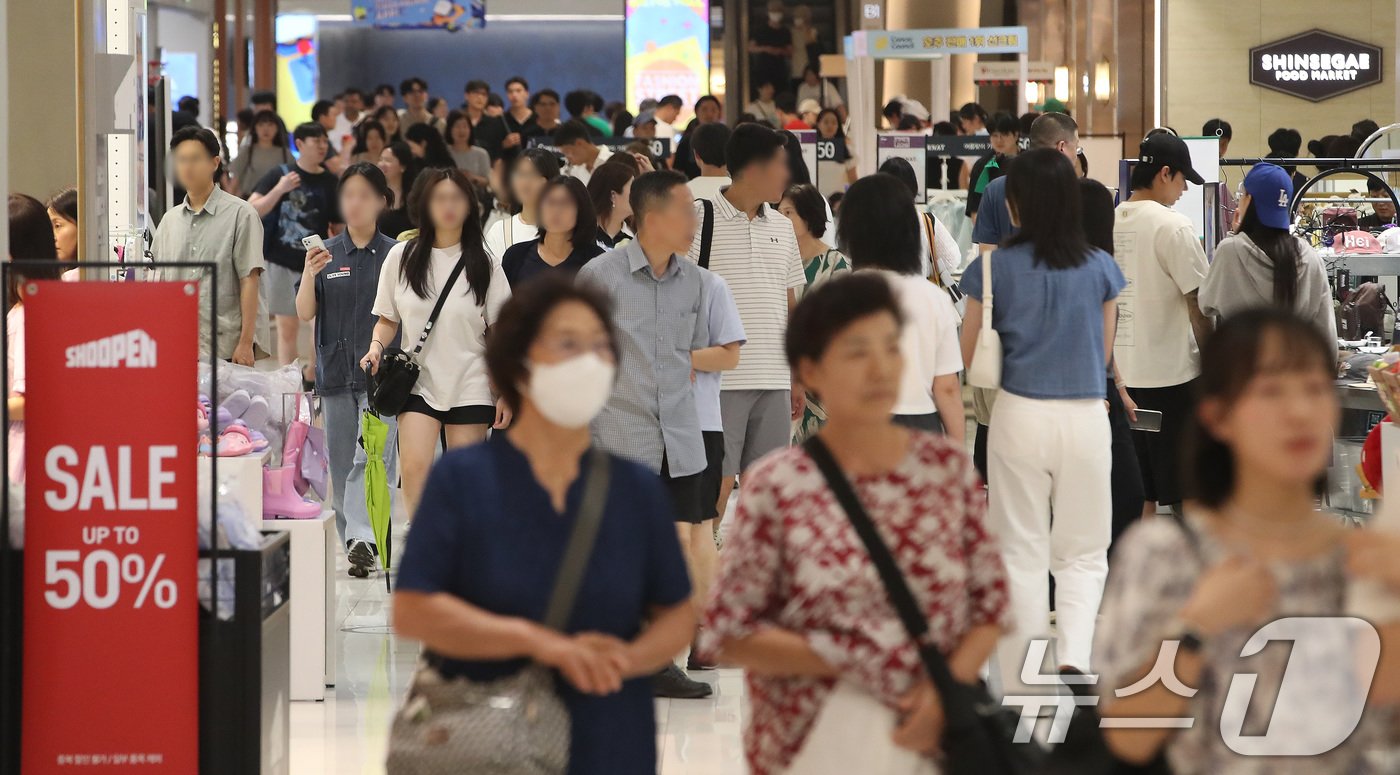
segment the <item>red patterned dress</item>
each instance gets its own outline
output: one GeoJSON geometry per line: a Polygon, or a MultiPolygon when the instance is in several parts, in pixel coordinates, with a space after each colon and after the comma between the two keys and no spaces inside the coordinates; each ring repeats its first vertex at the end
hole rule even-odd
{"type": "MultiPolygon", "coordinates": [[[[890,707],[924,675],[917,651],[906,635],[864,547],[813,462],[799,446],[769,454],[745,474],[737,514],[722,553],[722,566],[705,614],[700,649],[705,658],[712,657],[723,640],[746,637],[768,626],[804,634],[812,648],[848,681],[867,690],[890,707]]],[[[955,648],[970,629],[984,624],[1010,625],[1005,574],[999,552],[985,525],[986,498],[968,455],[941,435],[913,433],[909,451],[896,469],[882,474],[853,477],[854,487],[898,562],[913,593],[926,610],[934,639],[946,653],[955,648]]],[[[799,751],[836,680],[811,677],[747,675],[752,714],[745,732],[746,755],[753,775],[782,773],[799,751]]]]}

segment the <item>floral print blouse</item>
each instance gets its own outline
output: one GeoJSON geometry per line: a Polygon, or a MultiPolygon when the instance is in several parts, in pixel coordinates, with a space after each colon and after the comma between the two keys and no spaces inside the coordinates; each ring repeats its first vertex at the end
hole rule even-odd
{"type": "MultiPolygon", "coordinates": [[[[773,452],[745,473],[734,523],[721,556],[722,567],[707,608],[700,636],[701,658],[711,658],[724,640],[747,637],[768,626],[803,634],[812,648],[847,680],[891,706],[924,675],[919,656],[890,603],[866,549],[814,463],[800,446],[773,452]]],[[[915,432],[903,461],[888,473],[852,477],[852,484],[897,560],[912,591],[927,613],[933,637],[946,654],[957,647],[969,629],[986,624],[1009,625],[1008,594],[1000,551],[985,526],[986,498],[968,455],[941,436],[915,432]]],[[[783,772],[798,752],[836,680],[816,677],[776,677],[752,674],[746,676],[752,719],[745,731],[746,755],[753,775],[783,772]]]]}
{"type": "MultiPolygon", "coordinates": [[[[1384,743],[1393,717],[1388,709],[1368,708],[1358,727],[1342,744],[1319,756],[1244,756],[1229,749],[1221,728],[1234,728],[1244,737],[1301,738],[1327,733],[1327,719],[1347,716],[1354,691],[1349,677],[1354,645],[1347,637],[1326,637],[1304,649],[1301,642],[1271,641],[1249,657],[1240,656],[1260,626],[1234,628],[1208,640],[1204,646],[1205,670],[1188,707],[1193,727],[1176,732],[1166,745],[1165,753],[1175,775],[1354,775],[1395,771],[1367,761],[1367,750],[1384,743]],[[1281,697],[1286,673],[1320,680],[1305,687],[1307,702],[1291,702],[1281,697]],[[1257,674],[1253,688],[1231,685],[1247,674],[1257,674]],[[1227,718],[1242,713],[1242,720],[1232,724],[1227,718]]],[[[1093,659],[1101,702],[1112,698],[1115,690],[1137,683],[1143,667],[1157,658],[1162,640],[1177,634],[1167,631],[1192,593],[1202,570],[1228,558],[1229,549],[1214,537],[1203,518],[1188,511],[1185,523],[1162,517],[1144,520],[1128,531],[1117,545],[1095,636],[1093,659]]],[[[1344,616],[1347,585],[1342,548],[1311,558],[1269,564],[1278,591],[1274,618],[1344,616]]]]}
{"type": "MultiPolygon", "coordinates": [[[[806,286],[797,290],[796,294],[799,301],[806,292],[828,280],[852,270],[847,259],[839,250],[831,249],[807,262],[805,266],[806,286]]],[[[819,401],[809,391],[806,395],[806,403],[802,417],[793,422],[793,444],[798,445],[819,431],[826,420],[826,414],[819,401]]]]}

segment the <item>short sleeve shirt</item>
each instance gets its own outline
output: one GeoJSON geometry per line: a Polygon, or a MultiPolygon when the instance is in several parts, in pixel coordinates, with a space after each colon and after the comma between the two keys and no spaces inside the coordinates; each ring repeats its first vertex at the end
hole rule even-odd
{"type": "MultiPolygon", "coordinates": [[[[1003,349],[1002,389],[1009,393],[1030,399],[1101,399],[1106,396],[1103,304],[1118,297],[1124,286],[1123,276],[1113,258],[1103,251],[1091,248],[1083,265],[1058,270],[1036,261],[1032,245],[1024,244],[995,250],[990,256],[994,294],[993,327],[1000,336],[1003,349]]],[[[984,297],[982,261],[986,258],[978,256],[965,271],[959,286],[968,296],[981,301],[984,297]]]]}
{"type": "Polygon", "coordinates": [[[699,268],[675,255],[661,277],[655,276],[639,242],[633,241],[623,248],[614,249],[589,262],[578,274],[579,281],[593,284],[610,295],[614,303],[613,317],[621,353],[613,395],[593,426],[594,439],[600,448],[636,461],[659,473],[664,459],[672,478],[701,473],[707,466],[692,380],[692,351],[709,345],[708,306],[699,268]]]}
{"type": "Polygon", "coordinates": [[[984,190],[976,211],[977,217],[973,230],[972,238],[975,243],[991,245],[1000,245],[1003,241],[1016,233],[1017,229],[1012,225],[1006,198],[1006,178],[1003,176],[991,181],[984,190]]]}
{"type": "MultiPolygon", "coordinates": [[[[806,277],[791,222],[768,205],[761,205],[757,216],[751,220],[721,193],[713,198],[714,222],[708,269],[723,277],[733,294],[748,338],[739,367],[724,374],[722,390],[788,390],[791,386],[791,376],[784,348],[788,314],[788,291],[800,289],[806,285],[806,277]]],[[[702,229],[698,229],[688,256],[692,261],[699,261],[702,229]]],[[[704,218],[703,204],[695,204],[698,217],[704,218]]]]}
{"type": "MultiPolygon", "coordinates": [[[[585,455],[575,482],[569,487],[564,514],[556,512],[525,457],[504,432],[484,443],[446,453],[430,475],[401,561],[397,589],[428,594],[445,593],[497,615],[542,621],[577,513],[591,462],[585,455]]],[[[614,458],[601,525],[565,632],[601,632],[630,642],[641,633],[651,608],[674,606],[689,599],[691,588],[674,526],[674,508],[656,476],[636,465],[614,458]]],[[[609,773],[652,775],[656,770],[654,701],[647,677],[625,681],[621,692],[601,697],[582,695],[560,678],[556,687],[573,720],[569,774],[609,773]]],[[[486,681],[515,673],[525,666],[525,659],[489,661],[444,661],[445,674],[486,681]]]]}
{"type": "Polygon", "coordinates": [[[958,331],[960,321],[948,293],[919,275],[900,275],[884,270],[876,270],[889,280],[905,317],[905,323],[900,342],[905,364],[899,395],[893,413],[897,415],[923,415],[937,413],[932,397],[932,384],[935,377],[957,374],[963,367],[958,331]]]}
{"type": "Polygon", "coordinates": [[[342,222],[338,208],[337,175],[325,170],[320,173],[310,173],[294,165],[280,165],[269,172],[259,181],[254,190],[258,194],[268,194],[288,171],[298,173],[301,185],[284,195],[263,220],[266,237],[267,260],[300,273],[303,269],[306,249],[300,240],[314,234],[329,239],[330,224],[342,222]]]}
{"type": "MultiPolygon", "coordinates": [[[[723,346],[735,343],[745,344],[746,334],[732,294],[724,280],[718,275],[707,270],[700,269],[706,291],[709,315],[709,339],[706,347],[723,346]]],[[[702,432],[724,431],[721,413],[721,391],[722,373],[697,371],[695,376],[694,389],[702,432]]]]}
{"type": "MultiPolygon", "coordinates": [[[[359,359],[368,351],[377,319],[372,310],[383,264],[396,244],[393,239],[378,233],[363,247],[355,245],[347,231],[325,241],[331,260],[314,278],[317,307],[315,334],[317,352],[316,385],[318,393],[329,395],[367,388],[365,375],[359,366],[359,359]]],[[[387,345],[398,346],[398,337],[387,345]]],[[[296,284],[299,289],[302,281],[299,277],[296,284]]]]}
{"type": "MultiPolygon", "coordinates": [[[[499,265],[492,262],[492,273],[483,304],[478,304],[476,296],[465,276],[458,277],[419,358],[421,373],[412,391],[434,409],[444,412],[462,406],[490,406],[495,404],[489,382],[484,357],[486,331],[510,296],[510,288],[499,265]]],[[[445,249],[433,248],[431,252],[427,298],[418,297],[402,274],[401,267],[407,247],[414,243],[398,243],[390,251],[381,269],[372,313],[398,324],[402,340],[410,351],[416,345],[442,289],[461,257],[461,245],[445,249]]]]}
{"type": "MultiPolygon", "coordinates": [[[[256,211],[251,205],[215,186],[202,210],[192,210],[187,199],[167,212],[156,229],[152,246],[153,262],[202,261],[217,264],[219,273],[215,314],[218,320],[218,341],[211,346],[217,358],[231,359],[241,334],[242,320],[240,281],[264,268],[264,230],[256,211]]],[[[160,278],[167,281],[184,280],[199,280],[201,352],[206,354],[211,350],[210,283],[201,270],[190,268],[161,269],[160,278]]],[[[257,336],[255,326],[255,343],[266,345],[257,336]]],[[[260,301],[260,314],[266,305],[260,301]]]]}
{"type": "Polygon", "coordinates": [[[601,254],[604,250],[595,242],[591,242],[582,248],[575,248],[561,264],[552,265],[543,260],[539,254],[540,239],[536,239],[531,241],[514,245],[507,249],[502,263],[503,272],[513,289],[522,283],[539,274],[557,271],[566,273],[571,276],[576,273],[591,260],[601,254]]]}
{"type": "Polygon", "coordinates": [[[1200,353],[1190,321],[1188,293],[1198,290],[1204,282],[1208,268],[1203,246],[1188,217],[1154,201],[1128,201],[1118,206],[1114,223],[1114,255],[1128,284],[1120,300],[1119,324],[1115,344],[1115,358],[1126,385],[1135,388],[1158,388],[1186,384],[1200,373],[1200,353]]]}

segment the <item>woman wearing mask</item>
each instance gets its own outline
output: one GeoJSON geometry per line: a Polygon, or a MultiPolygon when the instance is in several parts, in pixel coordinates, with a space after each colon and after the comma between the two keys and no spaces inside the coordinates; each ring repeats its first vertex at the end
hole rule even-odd
{"type": "Polygon", "coordinates": [[[1087,244],[1081,223],[1082,206],[1077,172],[1057,150],[1039,149],[1018,155],[1010,167],[1007,190],[1012,221],[1021,230],[990,256],[991,289],[984,286],[983,256],[973,261],[961,279],[969,301],[963,324],[963,356],[970,364],[983,326],[982,299],[993,295],[992,326],[1000,336],[1003,352],[1000,391],[993,409],[989,443],[989,523],[1002,541],[1017,629],[997,651],[1006,693],[1027,693],[1019,678],[1029,642],[1050,634],[1049,575],[1055,576],[1056,664],[1087,671],[1096,615],[1103,590],[1111,528],[1111,435],[1105,401],[1105,372],[1110,361],[1117,318],[1116,298],[1126,283],[1113,257],[1087,244]]]}
{"type": "Polygon", "coordinates": [[[402,141],[401,128],[401,122],[398,111],[391,105],[381,107],[374,112],[373,119],[381,124],[385,131],[387,140],[390,143],[402,141]]]}
{"type": "Polygon", "coordinates": [[[513,288],[542,273],[556,270],[572,275],[603,251],[596,240],[596,220],[587,191],[581,181],[570,176],[557,176],[546,184],[540,195],[539,213],[540,217],[539,235],[536,239],[507,248],[502,264],[505,275],[513,288]]]}
{"type": "Polygon", "coordinates": [[[384,149],[388,146],[388,136],[383,126],[378,121],[370,119],[356,127],[356,140],[352,153],[353,162],[362,162],[377,163],[381,157],[384,149]]]}
{"type": "MultiPolygon", "coordinates": [[[[1103,717],[1194,718],[1188,729],[1105,729],[1108,746],[1123,760],[1141,764],[1163,756],[1175,775],[1329,775],[1390,770],[1368,766],[1366,750],[1385,743],[1389,714],[1363,709],[1369,688],[1371,704],[1395,702],[1395,649],[1382,649],[1378,682],[1357,684],[1349,665],[1357,664],[1357,643],[1348,637],[1297,638],[1291,648],[1273,642],[1257,653],[1247,643],[1263,628],[1293,617],[1337,617],[1347,615],[1348,580],[1394,578],[1394,554],[1377,564],[1370,545],[1393,553],[1395,540],[1348,528],[1314,506],[1331,461],[1333,430],[1341,419],[1334,382],[1333,345],[1313,324],[1275,306],[1231,315],[1205,344],[1188,446],[1192,492],[1184,517],[1141,520],[1120,540],[1104,599],[1094,654],[1103,717]],[[1262,736],[1307,747],[1322,738],[1317,755],[1284,757],[1245,756],[1230,749],[1227,739],[1242,735],[1251,742],[1262,736]],[[1164,648],[1173,648],[1175,679],[1194,689],[1192,697],[1178,696],[1160,682],[1121,697],[1114,692],[1145,676],[1164,648]],[[1258,676],[1254,689],[1237,693],[1236,680],[1244,673],[1258,676]],[[1302,670],[1289,662],[1300,658],[1327,670],[1302,670]],[[1235,716],[1232,732],[1222,715],[1235,716]]],[[[1397,625],[1379,627],[1387,646],[1397,625]]]]}
{"type": "MultiPolygon", "coordinates": [[[[383,171],[371,163],[355,162],[342,174],[338,186],[339,205],[347,229],[309,252],[295,302],[300,319],[315,323],[316,353],[316,393],[321,397],[330,462],[334,509],[340,542],[346,549],[351,576],[365,578],[373,568],[378,554],[365,500],[364,483],[366,456],[359,442],[361,413],[368,408],[366,377],[355,357],[369,349],[376,318],[372,312],[382,265],[396,243],[377,229],[378,216],[393,202],[383,171]]],[[[394,418],[384,418],[390,426],[390,439],[385,449],[385,467],[395,471],[394,418]]]]}
{"type": "Polygon", "coordinates": [[[1285,203],[1293,199],[1292,179],[1282,168],[1272,164],[1257,164],[1244,179],[1245,194],[1238,205],[1239,229],[1221,242],[1199,295],[1200,308],[1206,315],[1226,319],[1247,309],[1262,306],[1275,306],[1293,311],[1313,322],[1330,341],[1336,340],[1336,321],[1326,267],[1312,246],[1291,234],[1288,207],[1285,203]]]}
{"type": "Polygon", "coordinates": [[[451,155],[457,167],[467,172],[474,182],[485,183],[490,175],[491,163],[489,154],[483,149],[472,144],[472,124],[468,115],[460,111],[452,111],[446,118],[446,137],[451,155]]]}
{"type": "Polygon", "coordinates": [[[588,184],[588,193],[597,218],[598,229],[596,235],[598,245],[606,251],[623,245],[631,238],[625,222],[631,217],[630,196],[632,182],[638,175],[635,167],[630,165],[605,163],[595,170],[588,184]]]}
{"type": "MultiPolygon", "coordinates": [[[[807,286],[796,291],[798,298],[815,287],[839,275],[850,271],[850,265],[844,255],[821,240],[827,226],[823,198],[812,185],[795,185],[788,189],[779,205],[779,211],[792,222],[803,262],[807,286]]],[[[817,432],[825,421],[825,414],[819,399],[809,392],[802,417],[794,421],[793,443],[798,445],[817,432]]]]}
{"type": "Polygon", "coordinates": [[[434,168],[456,168],[456,163],[441,133],[426,123],[410,125],[403,135],[411,150],[419,169],[434,168]]]}
{"type": "MultiPolygon", "coordinates": [[[[39,267],[24,267],[11,273],[8,303],[6,352],[9,383],[6,390],[10,424],[8,430],[8,472],[11,482],[21,485],[25,482],[24,426],[26,393],[24,287],[27,280],[47,280],[58,279],[62,270],[56,265],[39,267]]],[[[9,260],[53,260],[57,258],[54,233],[44,205],[34,198],[21,194],[11,194],[8,199],[8,222],[9,260]]]]}
{"type": "MultiPolygon", "coordinates": [[[[673,507],[656,477],[634,463],[592,450],[589,425],[610,397],[618,356],[609,303],[601,294],[555,275],[528,284],[506,304],[493,328],[486,356],[491,378],[516,416],[510,430],[479,446],[446,453],[433,472],[413,524],[394,594],[393,617],[396,634],[423,642],[443,679],[484,682],[510,675],[531,664],[553,669],[557,690],[571,718],[570,774],[657,772],[655,705],[647,678],[685,648],[696,626],[690,586],[672,518],[673,507]],[[602,499],[599,528],[567,626],[557,631],[540,624],[573,527],[598,465],[609,467],[598,491],[602,499]]],[[[408,703],[418,700],[415,686],[408,703]]]]}
{"type": "MultiPolygon", "coordinates": [[[[747,471],[700,636],[701,655],[745,667],[752,709],[744,740],[750,770],[757,775],[821,772],[934,773],[941,715],[940,701],[853,526],[805,447],[791,447],[769,455],[747,471]]],[[[834,457],[886,541],[906,581],[935,626],[930,633],[958,681],[973,682],[1008,618],[1007,589],[997,547],[984,526],[985,499],[971,462],[959,446],[939,436],[912,431],[891,421],[904,367],[900,344],[903,312],[888,282],[872,273],[857,273],[830,281],[806,294],[791,316],[786,355],[801,383],[822,397],[829,420],[816,437],[834,457]]]]}
{"type": "Polygon", "coordinates": [[[288,147],[287,134],[276,114],[268,110],[258,111],[254,119],[252,141],[250,145],[242,150],[232,163],[231,169],[239,197],[246,199],[252,194],[257,183],[269,172],[284,164],[290,165],[296,162],[288,147]]]}
{"type": "Polygon", "coordinates": [[[532,148],[521,152],[510,165],[506,183],[510,188],[511,198],[516,204],[517,209],[509,219],[502,219],[493,224],[485,237],[487,249],[491,256],[497,260],[503,259],[507,247],[534,239],[538,234],[538,212],[539,196],[546,183],[560,174],[559,164],[554,154],[541,148],[532,148]]]}
{"type": "Polygon", "coordinates": [[[410,147],[404,142],[395,142],[385,148],[380,154],[378,165],[385,175],[386,181],[391,193],[390,204],[380,216],[379,231],[394,239],[414,228],[409,210],[410,205],[409,196],[413,189],[413,181],[414,162],[410,147]]]}
{"type": "Polygon", "coordinates": [[[489,427],[504,428],[510,421],[509,409],[493,397],[484,362],[485,334],[511,293],[505,276],[484,250],[474,192],[462,172],[454,169],[428,168],[419,175],[413,205],[417,212],[418,234],[409,242],[396,244],[384,261],[372,312],[379,317],[362,364],[377,373],[383,351],[402,330],[404,343],[416,345],[443,288],[451,281],[450,293],[417,361],[421,371],[409,400],[399,417],[399,450],[404,493],[409,513],[414,512],[443,430],[449,447],[460,447],[483,440],[489,427]]]}

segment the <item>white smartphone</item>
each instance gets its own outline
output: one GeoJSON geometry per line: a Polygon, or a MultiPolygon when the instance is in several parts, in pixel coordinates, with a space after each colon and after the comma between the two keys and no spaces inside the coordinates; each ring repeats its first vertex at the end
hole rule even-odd
{"type": "Polygon", "coordinates": [[[314,234],[306,237],[303,237],[301,241],[304,247],[308,251],[317,248],[324,248],[324,240],[319,234],[314,234]]]}
{"type": "Polygon", "coordinates": [[[1129,426],[1133,430],[1148,432],[1160,432],[1162,427],[1162,419],[1163,415],[1161,411],[1142,409],[1136,409],[1137,420],[1130,420],[1129,426]]]}

